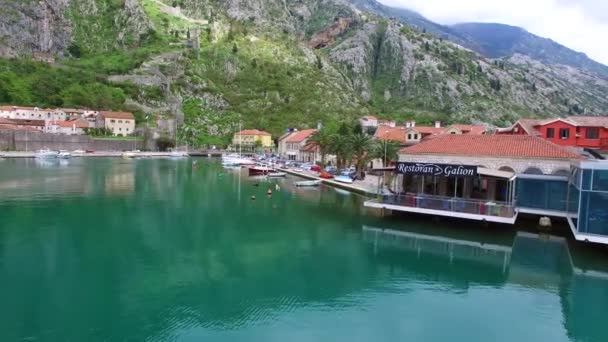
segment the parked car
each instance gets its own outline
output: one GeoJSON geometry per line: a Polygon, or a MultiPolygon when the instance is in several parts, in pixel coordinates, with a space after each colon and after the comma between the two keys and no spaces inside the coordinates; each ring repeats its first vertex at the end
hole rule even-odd
{"type": "Polygon", "coordinates": [[[320,166],[318,165],[312,165],[310,168],[311,171],[320,172],[322,170],[320,166]]]}
{"type": "Polygon", "coordinates": [[[87,150],[84,152],[89,153],[93,153],[96,151],[94,150],[87,150]]]}
{"type": "Polygon", "coordinates": [[[334,175],[338,173],[338,169],[334,166],[329,166],[325,168],[325,172],[328,173],[332,174],[334,175]]]}
{"type": "Polygon", "coordinates": [[[308,163],[304,163],[299,166],[302,169],[306,170],[310,170],[313,165],[314,164],[308,163]]]}

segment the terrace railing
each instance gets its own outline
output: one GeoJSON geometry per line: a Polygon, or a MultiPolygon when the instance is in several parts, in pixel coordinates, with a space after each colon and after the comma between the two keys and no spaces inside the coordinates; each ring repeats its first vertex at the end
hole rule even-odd
{"type": "Polygon", "coordinates": [[[515,215],[514,203],[497,202],[485,200],[467,199],[451,197],[438,196],[419,194],[406,194],[402,195],[384,195],[380,198],[373,201],[380,203],[416,208],[436,210],[498,217],[511,218],[515,215]]]}

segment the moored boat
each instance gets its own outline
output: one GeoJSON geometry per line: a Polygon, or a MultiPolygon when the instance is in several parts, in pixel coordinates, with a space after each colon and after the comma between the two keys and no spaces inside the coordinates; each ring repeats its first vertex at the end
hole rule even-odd
{"type": "Polygon", "coordinates": [[[41,149],[37,151],[36,152],[35,157],[41,159],[53,159],[58,157],[58,152],[50,150],[45,148],[46,149],[41,149]]]}
{"type": "Polygon", "coordinates": [[[320,180],[312,180],[308,181],[300,181],[293,183],[298,187],[307,187],[318,186],[323,182],[320,180]]]}
{"type": "Polygon", "coordinates": [[[66,150],[60,150],[58,154],[57,155],[58,158],[64,159],[68,159],[72,157],[72,154],[66,150]]]}
{"type": "Polygon", "coordinates": [[[172,158],[182,158],[189,157],[189,154],[187,152],[179,151],[172,151],[169,156],[172,158]]]}
{"type": "Polygon", "coordinates": [[[349,175],[341,174],[343,175],[339,175],[334,178],[335,181],[348,184],[352,184],[354,181],[349,175]]]}
{"type": "Polygon", "coordinates": [[[267,175],[275,170],[266,166],[256,165],[255,166],[249,167],[248,170],[250,176],[259,175],[267,175]]]}
{"type": "Polygon", "coordinates": [[[267,177],[273,178],[286,177],[287,174],[285,172],[281,172],[275,171],[273,172],[269,172],[267,175],[267,177]]]}

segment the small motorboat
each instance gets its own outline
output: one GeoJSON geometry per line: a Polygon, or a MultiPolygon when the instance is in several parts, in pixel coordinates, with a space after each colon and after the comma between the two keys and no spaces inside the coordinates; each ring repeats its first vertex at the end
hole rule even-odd
{"type": "Polygon", "coordinates": [[[135,158],[136,157],[136,153],[131,151],[128,151],[124,152],[120,155],[124,158],[127,159],[131,158],[135,158]]]}
{"type": "Polygon", "coordinates": [[[182,158],[189,157],[189,154],[187,152],[179,151],[171,151],[169,155],[170,158],[182,158]]]}
{"type": "Polygon", "coordinates": [[[335,181],[348,184],[351,184],[355,181],[348,175],[343,174],[336,176],[334,179],[335,181]]]}
{"type": "Polygon", "coordinates": [[[323,182],[320,180],[311,180],[309,181],[303,181],[295,182],[294,184],[298,187],[311,187],[318,186],[323,182]]]}
{"type": "Polygon", "coordinates": [[[334,178],[334,175],[330,174],[332,173],[325,172],[321,172],[319,175],[320,178],[326,179],[330,179],[334,178]]]}
{"type": "Polygon", "coordinates": [[[39,159],[53,159],[57,158],[59,153],[55,151],[50,150],[45,148],[46,149],[43,149],[36,151],[35,157],[39,159]]]}
{"type": "Polygon", "coordinates": [[[64,159],[68,159],[72,157],[72,154],[66,150],[60,150],[58,154],[57,155],[58,158],[64,159]]]}
{"type": "Polygon", "coordinates": [[[248,168],[249,172],[249,176],[262,175],[267,175],[270,173],[274,172],[274,169],[270,168],[266,166],[257,165],[248,168]]]}
{"type": "Polygon", "coordinates": [[[286,177],[287,174],[284,172],[280,172],[274,171],[276,172],[269,172],[267,175],[267,177],[272,178],[286,177]]]}

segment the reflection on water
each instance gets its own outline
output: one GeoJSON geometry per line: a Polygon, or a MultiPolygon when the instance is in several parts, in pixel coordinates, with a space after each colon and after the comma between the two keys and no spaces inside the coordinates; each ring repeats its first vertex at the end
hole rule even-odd
{"type": "Polygon", "coordinates": [[[67,166],[38,164],[32,160],[3,161],[0,175],[0,341],[33,340],[79,341],[253,340],[392,341],[606,341],[603,320],[608,302],[605,252],[578,251],[562,239],[487,229],[483,231],[407,219],[391,222],[366,214],[357,195],[344,195],[329,188],[306,189],[293,186],[294,179],[247,178],[243,172],[225,170],[214,160],[200,159],[196,170],[189,160],[150,159],[128,160],[73,158],[67,166]]]}

